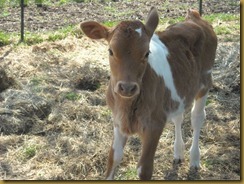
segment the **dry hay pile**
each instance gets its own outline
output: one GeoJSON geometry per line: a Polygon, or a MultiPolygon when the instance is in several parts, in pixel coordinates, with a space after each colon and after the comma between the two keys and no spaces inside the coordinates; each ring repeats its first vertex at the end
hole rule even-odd
{"type": "MultiPolygon", "coordinates": [[[[70,179],[74,180],[93,179],[103,179],[106,166],[107,155],[112,139],[112,130],[111,113],[106,106],[105,93],[109,74],[107,58],[107,45],[103,42],[93,41],[83,37],[79,39],[69,37],[64,40],[44,43],[32,46],[20,46],[14,49],[0,64],[0,80],[1,84],[0,99],[0,129],[1,133],[0,140],[0,179],[70,179]]],[[[214,80],[214,86],[211,91],[207,106],[207,120],[201,134],[202,168],[199,172],[189,170],[189,150],[191,143],[191,133],[189,113],[185,115],[184,132],[184,138],[186,145],[186,161],[181,165],[172,165],[173,155],[174,125],[168,123],[161,137],[155,159],[155,166],[153,179],[166,179],[170,180],[183,179],[201,179],[208,180],[231,179],[236,180],[240,179],[240,65],[239,43],[229,42],[219,44],[215,66],[213,74],[214,80]]],[[[136,172],[136,166],[140,153],[140,141],[135,135],[129,141],[125,150],[125,155],[115,179],[137,179],[136,172]]],[[[4,53],[4,49],[0,52],[4,53]]]]}

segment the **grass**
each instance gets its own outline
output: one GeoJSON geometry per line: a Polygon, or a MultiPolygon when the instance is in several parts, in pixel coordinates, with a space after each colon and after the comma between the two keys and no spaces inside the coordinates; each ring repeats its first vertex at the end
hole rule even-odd
{"type": "Polygon", "coordinates": [[[7,45],[11,43],[10,36],[12,34],[8,34],[4,32],[0,31],[0,47],[6,45],[7,45]]]}
{"type": "MultiPolygon", "coordinates": [[[[65,38],[70,35],[72,35],[78,38],[80,38],[81,37],[83,33],[81,31],[78,27],[78,26],[71,25],[54,31],[50,31],[46,33],[40,33],[42,32],[36,33],[26,32],[25,38],[25,42],[27,45],[31,45],[39,43],[41,43],[44,41],[54,41],[61,40],[65,38]]],[[[229,14],[218,13],[218,14],[207,15],[203,17],[206,20],[210,22],[210,23],[214,25],[214,29],[217,35],[229,35],[235,33],[240,33],[240,17],[239,15],[229,14]]],[[[0,46],[9,45],[7,44],[13,43],[18,41],[19,37],[20,36],[16,33],[11,33],[1,32],[0,30],[0,46]]],[[[184,20],[184,17],[173,18],[175,19],[165,18],[161,18],[160,20],[160,24],[159,29],[161,30],[165,29],[168,25],[176,23],[184,20]]],[[[113,26],[117,25],[118,21],[107,21],[103,22],[103,24],[109,27],[113,27],[113,26]]],[[[109,11],[115,11],[115,9],[111,7],[107,7],[108,12],[109,11]]]]}
{"type": "Polygon", "coordinates": [[[102,23],[104,24],[104,25],[108,27],[114,27],[115,26],[120,22],[116,21],[107,21],[102,23]]]}
{"type": "MultiPolygon", "coordinates": [[[[25,44],[30,45],[32,45],[44,42],[45,41],[54,41],[61,40],[65,38],[70,35],[77,37],[75,38],[80,38],[83,33],[75,26],[71,25],[70,26],[64,27],[64,28],[53,31],[50,31],[46,33],[36,32],[25,32],[25,41],[24,39],[25,44]]],[[[8,45],[12,43],[18,43],[18,42],[20,38],[19,34],[15,33],[9,33],[0,31],[0,46],[8,45]]]]}
{"type": "MultiPolygon", "coordinates": [[[[54,6],[59,5],[63,5],[69,3],[75,3],[73,2],[80,3],[89,2],[93,2],[94,0],[58,0],[54,1],[50,0],[24,0],[24,5],[27,6],[31,4],[42,5],[47,5],[51,6],[56,5],[54,6]]],[[[10,6],[15,7],[20,6],[20,4],[21,0],[0,0],[0,8],[6,8],[10,6]]],[[[95,0],[97,2],[99,2],[99,0],[95,0]]],[[[104,1],[108,1],[110,0],[106,0],[104,1]]]]}
{"type": "Polygon", "coordinates": [[[41,84],[43,80],[42,78],[38,77],[33,77],[30,81],[33,86],[37,86],[41,84]]]}
{"type": "Polygon", "coordinates": [[[230,21],[238,21],[240,20],[240,16],[235,14],[221,13],[217,13],[215,14],[207,15],[203,16],[204,19],[211,23],[213,23],[219,21],[227,22],[230,21]]]}
{"type": "Polygon", "coordinates": [[[24,150],[24,154],[25,158],[29,159],[35,156],[37,149],[35,145],[33,145],[26,147],[24,150]]]}
{"type": "Polygon", "coordinates": [[[73,101],[77,100],[81,98],[80,95],[76,94],[78,93],[72,92],[67,93],[65,94],[65,98],[71,101],[73,101]]]}
{"type": "Polygon", "coordinates": [[[137,171],[135,167],[134,166],[131,168],[127,168],[126,171],[122,172],[122,173],[119,177],[118,175],[118,180],[137,180],[138,176],[137,175],[137,171]]]}
{"type": "MultiPolygon", "coordinates": [[[[87,1],[88,0],[56,0],[53,4],[53,1],[49,0],[24,0],[24,4],[26,5],[33,4],[39,4],[54,5],[54,4],[56,5],[60,5],[65,4],[71,2],[75,2],[79,3],[87,1]]],[[[21,0],[0,0],[0,8],[5,8],[3,7],[11,6],[15,7],[20,5],[21,0]]]]}

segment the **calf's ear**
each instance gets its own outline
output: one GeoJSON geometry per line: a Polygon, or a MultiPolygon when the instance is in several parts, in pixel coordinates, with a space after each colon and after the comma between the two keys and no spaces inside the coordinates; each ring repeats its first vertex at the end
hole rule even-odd
{"type": "Polygon", "coordinates": [[[151,37],[153,34],[155,30],[156,29],[159,22],[159,19],[157,11],[155,7],[152,7],[147,17],[145,25],[147,31],[149,36],[151,37]]]}
{"type": "Polygon", "coordinates": [[[80,27],[85,34],[86,35],[90,38],[93,39],[103,39],[101,38],[107,39],[109,34],[109,29],[106,27],[102,25],[95,21],[85,21],[80,24],[80,27]]]}

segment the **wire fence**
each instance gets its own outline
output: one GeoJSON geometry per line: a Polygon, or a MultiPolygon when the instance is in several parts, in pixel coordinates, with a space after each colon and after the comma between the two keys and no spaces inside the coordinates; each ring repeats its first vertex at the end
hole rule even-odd
{"type": "MultiPolygon", "coordinates": [[[[148,0],[150,1],[143,0],[139,1],[131,0],[0,0],[0,38],[1,40],[1,32],[18,34],[18,38],[23,41],[32,33],[44,33],[50,30],[56,30],[79,24],[79,22],[90,19],[102,22],[114,22],[126,19],[138,19],[143,21],[148,9],[152,6],[156,6],[161,14],[161,18],[166,18],[170,19],[180,17],[184,18],[187,9],[192,8],[198,9],[203,16],[214,13],[234,13],[238,12],[240,8],[238,0],[229,1],[227,0],[220,1],[216,0],[177,0],[179,1],[171,0],[148,0]],[[127,8],[124,8],[124,4],[126,4],[127,8]]],[[[0,40],[0,46],[3,45],[0,40]]]]}
{"type": "MultiPolygon", "coordinates": [[[[35,4],[38,7],[43,7],[43,5],[47,5],[53,2],[49,0],[32,0],[34,1],[26,0],[15,0],[11,1],[7,0],[0,0],[0,8],[2,8],[2,9],[6,6],[18,6],[22,7],[20,9],[20,42],[22,42],[24,41],[24,37],[25,33],[24,34],[25,22],[24,11],[26,6],[35,4]]],[[[201,15],[202,13],[202,0],[198,0],[199,2],[199,11],[201,15]]],[[[66,3],[67,3],[67,0],[62,0],[58,1],[59,4],[66,3]]],[[[72,0],[75,2],[79,2],[77,3],[84,2],[84,0],[83,0],[72,0]]]]}

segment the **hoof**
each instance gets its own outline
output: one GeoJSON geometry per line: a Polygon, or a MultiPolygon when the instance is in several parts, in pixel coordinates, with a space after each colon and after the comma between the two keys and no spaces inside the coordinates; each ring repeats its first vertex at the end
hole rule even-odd
{"type": "Polygon", "coordinates": [[[182,158],[177,158],[176,160],[176,157],[173,161],[173,164],[180,164],[184,162],[184,158],[180,159],[182,158]]]}
{"type": "Polygon", "coordinates": [[[193,170],[197,170],[201,169],[200,163],[198,162],[194,162],[190,164],[190,169],[193,170]]]}

